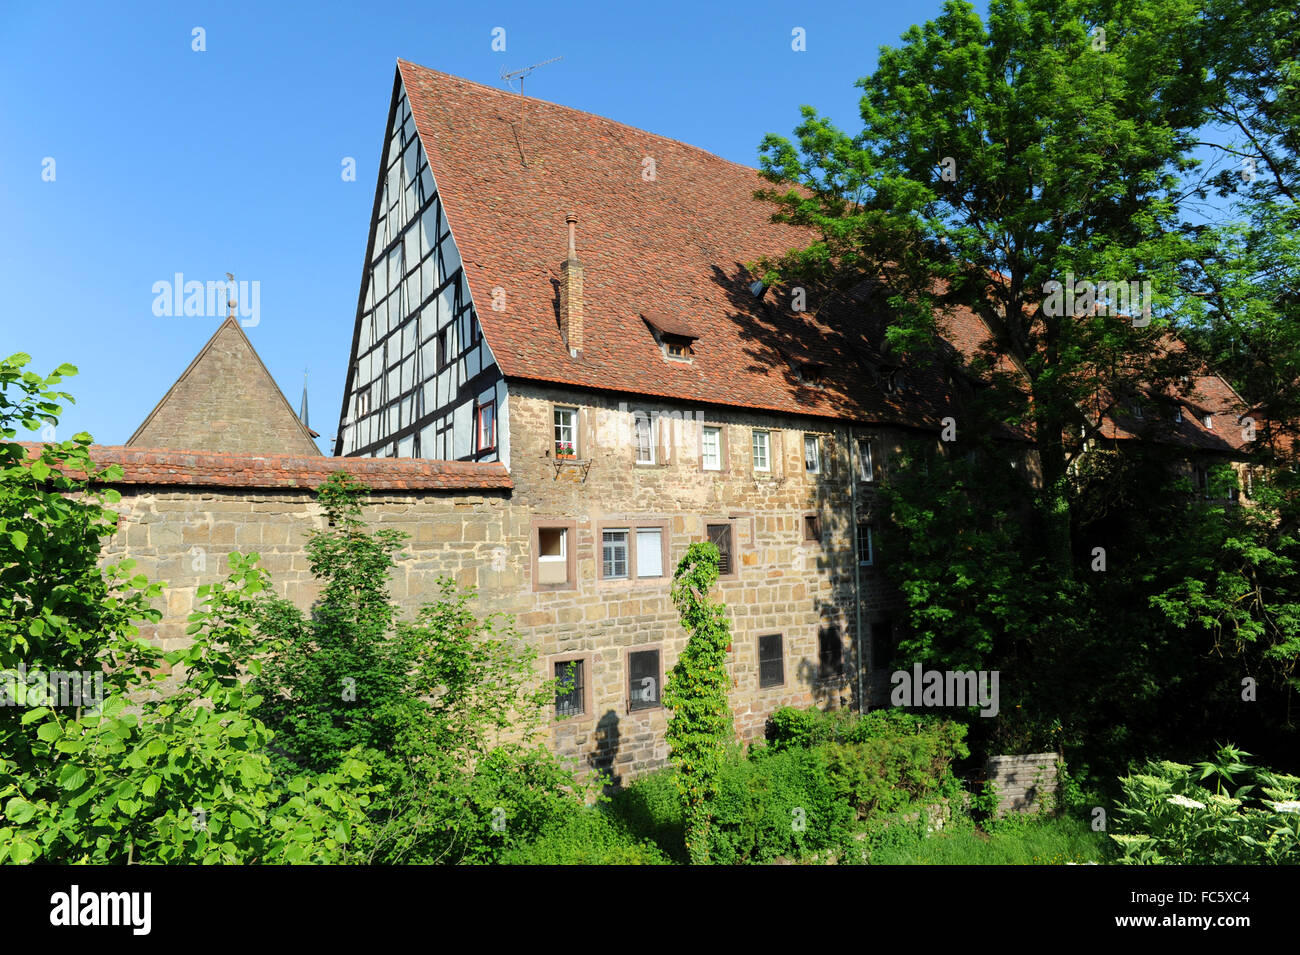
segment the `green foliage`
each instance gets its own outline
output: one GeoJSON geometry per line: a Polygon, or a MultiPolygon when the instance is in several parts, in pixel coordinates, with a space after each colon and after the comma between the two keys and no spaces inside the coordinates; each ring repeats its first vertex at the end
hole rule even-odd
{"type": "Polygon", "coordinates": [[[727,693],[730,680],[725,660],[731,646],[731,634],[725,606],[710,599],[709,593],[718,578],[719,551],[711,541],[693,543],[676,568],[671,594],[684,627],[691,635],[664,688],[663,703],[672,713],[667,723],[666,738],[685,804],[687,848],[694,864],[709,862],[710,826],[718,791],[718,776],[726,749],[735,734],[727,693]]]}
{"type": "Polygon", "coordinates": [[[671,862],[652,842],[635,839],[604,810],[594,807],[564,816],[558,821],[544,827],[537,839],[527,844],[504,852],[500,860],[502,864],[513,865],[665,865],[671,862]]]}
{"type": "Polygon", "coordinates": [[[1232,864],[1300,864],[1300,777],[1276,773],[1244,761],[1248,754],[1227,745],[1219,749],[1214,759],[1192,766],[1169,761],[1150,761],[1138,772],[1122,779],[1123,798],[1116,810],[1120,831],[1111,836],[1123,852],[1122,862],[1133,864],[1217,865],[1232,864]],[[1214,790],[1204,784],[1213,779],[1214,790]]]}
{"type": "Polygon", "coordinates": [[[746,760],[737,749],[722,765],[709,848],[710,860],[718,864],[768,863],[780,857],[795,858],[841,846],[849,834],[853,812],[831,785],[826,761],[818,750],[794,749],[770,753],[759,748],[746,760]]]}
{"type": "Polygon", "coordinates": [[[940,830],[931,833],[927,819],[904,820],[897,817],[882,817],[868,824],[861,846],[868,862],[879,865],[1048,865],[1108,863],[1114,854],[1103,833],[1093,832],[1085,822],[1075,817],[1010,816],[985,830],[978,828],[968,819],[956,816],[940,830]]]}
{"type": "MultiPolygon", "coordinates": [[[[123,566],[99,569],[100,542],[114,532],[116,515],[102,506],[116,495],[87,481],[121,476],[112,469],[97,470],[89,456],[90,436],[80,434],[68,442],[43,444],[33,456],[8,439],[0,445],[0,544],[0,635],[0,670],[82,670],[103,676],[104,696],[73,706],[0,706],[0,861],[69,863],[334,862],[346,860],[356,839],[364,837],[370,789],[367,766],[350,759],[328,775],[301,775],[274,786],[265,750],[272,736],[253,714],[258,701],[239,681],[240,664],[249,647],[249,602],[267,583],[253,562],[232,554],[229,581],[200,589],[201,607],[191,618],[192,646],[166,655],[166,662],[184,679],[175,691],[159,697],[158,652],[138,639],[134,621],[159,619],[148,603],[162,590],[123,566]]],[[[21,370],[27,356],[13,356],[0,367],[0,435],[12,440],[19,425],[57,424],[59,394],[49,389],[71,366],[46,379],[21,370]]]]}
{"type": "Polygon", "coordinates": [[[581,805],[574,776],[538,739],[541,715],[554,696],[554,681],[536,681],[536,651],[522,642],[509,621],[493,615],[480,621],[470,605],[473,595],[447,578],[439,579],[437,597],[420,608],[413,621],[400,620],[386,588],[403,536],[396,531],[369,531],[360,513],[364,486],[339,473],[320,488],[329,527],[311,534],[306,547],[313,572],[325,584],[310,619],[283,600],[268,600],[259,611],[258,628],[266,647],[254,687],[266,697],[261,710],[276,731],[281,771],[332,770],[350,759],[361,758],[371,765],[382,791],[371,813],[374,824],[363,856],[374,862],[491,862],[507,849],[527,844],[549,822],[566,816],[581,805]]]}
{"type": "Polygon", "coordinates": [[[669,858],[680,864],[687,864],[690,860],[686,851],[684,810],[674,768],[666,768],[643,776],[612,796],[609,811],[635,839],[652,842],[669,858]]]}

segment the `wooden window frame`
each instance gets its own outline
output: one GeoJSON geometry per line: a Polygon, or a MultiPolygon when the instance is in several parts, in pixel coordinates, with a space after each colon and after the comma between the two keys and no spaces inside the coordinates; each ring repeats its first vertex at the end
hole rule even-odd
{"type": "Polygon", "coordinates": [[[532,585],[532,592],[543,592],[573,590],[577,588],[576,572],[577,542],[577,521],[560,518],[535,517],[531,520],[530,533],[530,561],[532,585]],[[540,529],[562,529],[566,531],[566,579],[564,583],[545,584],[539,583],[540,529]]]}
{"type": "Polygon", "coordinates": [[[736,528],[736,518],[720,518],[714,519],[704,518],[704,541],[709,541],[708,527],[715,525],[725,525],[729,527],[730,539],[731,568],[729,572],[724,574],[720,573],[719,581],[730,581],[739,579],[740,558],[736,528]]]}
{"type": "Polygon", "coordinates": [[[824,530],[819,512],[813,511],[806,511],[801,514],[800,521],[800,526],[802,541],[805,545],[810,544],[819,544],[823,541],[824,530]],[[816,536],[809,536],[809,523],[810,519],[816,522],[816,536]]]}
{"type": "Polygon", "coordinates": [[[659,428],[658,416],[650,413],[632,412],[633,426],[632,430],[633,460],[634,465],[638,467],[652,467],[659,464],[658,434],[659,428]],[[642,421],[646,422],[648,429],[648,446],[650,456],[649,460],[641,460],[639,456],[639,426],[642,421]]]}
{"type": "Polygon", "coordinates": [[[838,623],[832,622],[819,623],[817,632],[818,648],[817,681],[823,685],[842,681],[846,676],[845,658],[844,635],[838,623]],[[836,671],[828,674],[823,658],[823,637],[828,631],[833,633],[838,637],[839,651],[837,657],[838,663],[836,671]]]}
{"type": "Polygon", "coordinates": [[[879,486],[881,478],[879,457],[877,453],[878,437],[874,435],[856,435],[851,452],[855,458],[854,477],[859,483],[879,486]],[[870,462],[871,467],[869,476],[865,475],[863,465],[865,460],[870,462]],[[864,446],[868,452],[865,458],[862,453],[864,446]]]}
{"type": "Polygon", "coordinates": [[[624,708],[627,716],[631,717],[641,714],[647,714],[664,708],[663,697],[664,651],[661,643],[625,647],[623,655],[624,675],[623,683],[624,691],[624,708]],[[656,703],[649,705],[645,705],[633,708],[631,696],[631,654],[655,651],[658,655],[658,669],[656,703]]]}
{"type": "Polygon", "coordinates": [[[859,521],[855,531],[855,549],[859,567],[876,567],[876,556],[874,548],[876,525],[870,521],[859,521]],[[864,556],[861,552],[861,546],[859,530],[866,528],[867,534],[866,540],[868,547],[867,559],[863,560],[864,556]]]}

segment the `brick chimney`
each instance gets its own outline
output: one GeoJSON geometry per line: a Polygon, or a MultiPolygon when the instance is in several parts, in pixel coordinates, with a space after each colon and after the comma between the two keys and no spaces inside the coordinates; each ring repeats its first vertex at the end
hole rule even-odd
{"type": "Polygon", "coordinates": [[[577,219],[576,214],[570,213],[565,217],[568,228],[568,248],[567,257],[561,267],[560,302],[560,330],[572,357],[580,357],[583,349],[583,312],[584,308],[583,285],[583,266],[577,257],[575,240],[577,219]]]}

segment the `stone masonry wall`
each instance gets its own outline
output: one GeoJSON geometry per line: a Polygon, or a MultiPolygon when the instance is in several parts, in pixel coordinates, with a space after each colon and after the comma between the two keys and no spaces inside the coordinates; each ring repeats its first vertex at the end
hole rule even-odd
{"type": "MultiPolygon", "coordinates": [[[[719,582],[718,597],[727,604],[733,627],[730,700],[741,739],[760,737],[767,717],[781,705],[849,706],[858,697],[855,585],[847,433],[842,426],[729,410],[703,411],[666,403],[636,405],[576,391],[526,388],[512,382],[510,396],[513,495],[508,532],[510,579],[524,578],[521,588],[484,594],[491,607],[517,614],[520,629],[537,648],[549,676],[556,661],[584,657],[589,685],[584,713],[552,723],[554,747],[587,767],[604,769],[619,783],[664,763],[666,712],[661,708],[630,710],[626,650],[660,648],[663,679],[667,678],[687,640],[670,597],[671,573],[691,542],[706,539],[706,523],[733,522],[738,573],[719,582]],[[601,579],[601,529],[660,524],[669,531],[662,578],[601,579]],[[571,525],[577,536],[570,589],[536,590],[528,549],[533,524],[571,525]],[[557,405],[580,409],[578,462],[555,463],[554,410],[557,405]],[[784,685],[758,688],[758,636],[774,633],[783,635],[784,685]],[[654,465],[636,465],[632,420],[635,410],[659,417],[654,465]],[[843,646],[843,675],[825,681],[819,677],[819,631],[837,625],[843,646]],[[703,424],[723,426],[726,445],[722,472],[701,468],[700,429],[703,424]],[[750,459],[753,428],[771,430],[771,472],[755,473],[750,459]],[[804,466],[804,433],[822,435],[822,474],[808,475],[804,466]],[[818,514],[823,528],[821,542],[804,540],[804,515],[818,514]]],[[[864,626],[896,611],[896,597],[884,580],[877,536],[875,566],[861,568],[864,626]]],[[[878,520],[875,485],[858,484],[860,514],[878,520]]],[[[897,436],[882,435],[875,464],[877,484],[887,465],[878,452],[893,449],[897,436]]],[[[872,682],[864,672],[864,691],[872,699],[872,682]]]]}

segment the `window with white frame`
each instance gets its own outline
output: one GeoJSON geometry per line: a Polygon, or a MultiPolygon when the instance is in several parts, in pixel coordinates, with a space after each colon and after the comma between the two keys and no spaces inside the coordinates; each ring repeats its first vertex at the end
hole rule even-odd
{"type": "Polygon", "coordinates": [[[1208,429],[1213,429],[1213,415],[1208,413],[1203,416],[1204,427],[1208,429]]]}
{"type": "Polygon", "coordinates": [[[603,530],[602,537],[602,577],[607,579],[628,578],[629,568],[628,539],[629,533],[626,529],[603,530]]]}
{"type": "Polygon", "coordinates": [[[648,414],[638,412],[634,414],[634,434],[637,464],[655,464],[654,419],[648,414]]]}
{"type": "Polygon", "coordinates": [[[722,428],[715,426],[704,426],[702,432],[702,466],[704,470],[720,471],[722,467],[722,428]]]}
{"type": "Polygon", "coordinates": [[[770,432],[766,431],[755,430],[752,435],[752,450],[753,468],[756,471],[766,472],[771,470],[770,453],[770,432]]]}
{"type": "Polygon", "coordinates": [[[663,563],[663,528],[636,528],[635,576],[639,578],[662,577],[664,572],[663,563]]]}
{"type": "Polygon", "coordinates": [[[867,523],[858,523],[857,528],[857,539],[858,561],[861,566],[872,566],[874,562],[874,552],[873,527],[867,523]]]}
{"type": "Polygon", "coordinates": [[[805,468],[807,473],[814,474],[821,473],[820,437],[816,435],[805,435],[804,439],[805,457],[805,468]]]}
{"type": "Polygon", "coordinates": [[[577,437],[578,409],[569,407],[561,407],[557,406],[554,410],[554,450],[557,457],[576,457],[578,453],[578,446],[577,437]]]}
{"type": "Polygon", "coordinates": [[[564,527],[543,527],[538,529],[538,582],[547,584],[567,583],[568,557],[568,529],[564,527]]]}
{"type": "Polygon", "coordinates": [[[875,482],[875,465],[873,453],[873,441],[867,437],[860,437],[856,440],[858,455],[858,468],[859,480],[865,482],[875,482]]]}
{"type": "Polygon", "coordinates": [[[477,423],[476,431],[477,439],[477,450],[481,451],[495,448],[496,442],[495,401],[489,401],[476,406],[475,416],[477,423]]]}

